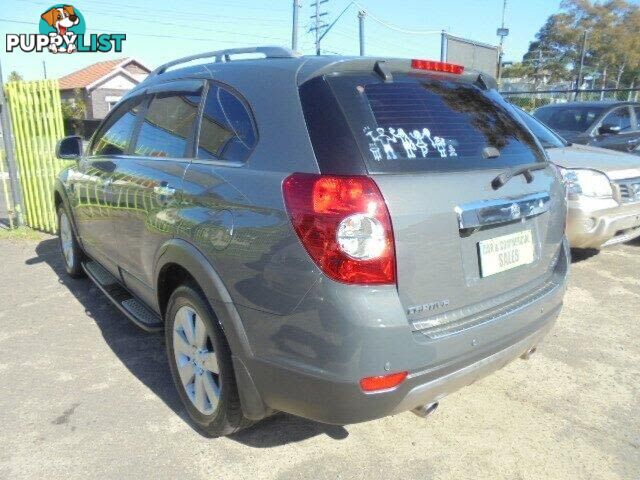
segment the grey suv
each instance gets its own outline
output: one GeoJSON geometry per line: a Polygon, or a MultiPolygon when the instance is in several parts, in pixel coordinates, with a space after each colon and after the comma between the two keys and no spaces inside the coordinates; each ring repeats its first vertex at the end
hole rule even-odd
{"type": "Polygon", "coordinates": [[[160,67],[118,103],[96,132],[85,153],[77,136],[61,140],[57,154],[78,163],[60,174],[54,198],[59,214],[61,248],[69,275],[87,274],[131,321],[148,331],[164,330],[171,373],[190,417],[207,435],[227,435],[278,410],[334,425],[359,422],[409,410],[423,416],[432,411],[443,396],[534,350],[557,316],[562,304],[569,259],[565,235],[565,190],[556,170],[547,163],[543,148],[496,91],[493,79],[452,64],[420,60],[296,56],[286,49],[268,47],[221,51],[184,58],[160,67]],[[193,65],[193,61],[208,58],[213,62],[193,65]]]}

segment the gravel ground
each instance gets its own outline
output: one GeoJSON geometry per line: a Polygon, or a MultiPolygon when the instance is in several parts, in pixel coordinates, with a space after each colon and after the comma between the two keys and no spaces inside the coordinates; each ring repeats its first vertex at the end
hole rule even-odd
{"type": "Polygon", "coordinates": [[[64,275],[54,238],[45,236],[42,240],[0,240],[1,279],[0,302],[0,479],[29,478],[244,478],[315,479],[354,478],[593,479],[640,479],[640,242],[611,248],[598,255],[575,260],[564,310],[554,330],[529,362],[516,361],[495,374],[443,400],[437,412],[424,421],[410,413],[345,427],[327,426],[281,414],[231,438],[207,440],[190,427],[170,379],[161,337],[144,333],[129,323],[87,280],[71,280],[64,275]]]}

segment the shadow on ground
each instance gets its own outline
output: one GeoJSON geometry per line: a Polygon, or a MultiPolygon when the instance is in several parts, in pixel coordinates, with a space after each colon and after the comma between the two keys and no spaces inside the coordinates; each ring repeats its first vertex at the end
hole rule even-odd
{"type": "MultiPolygon", "coordinates": [[[[36,256],[26,261],[28,265],[46,263],[58,277],[58,281],[70,290],[83,306],[87,315],[92,318],[100,329],[105,341],[127,369],[152,391],[188,425],[195,431],[201,434],[191,423],[176,391],[172,381],[166,358],[164,337],[159,334],[150,334],[137,328],[111,303],[89,279],[72,279],[66,273],[59,250],[57,239],[51,238],[41,241],[36,247],[36,256]]],[[[318,435],[325,434],[334,439],[342,439],[348,436],[347,430],[342,427],[327,425],[280,413],[262,421],[249,429],[238,433],[228,438],[245,445],[256,448],[268,448],[301,441],[318,435]]]]}
{"type": "Polygon", "coordinates": [[[572,263],[576,263],[584,261],[598,254],[599,250],[591,248],[587,249],[577,249],[571,248],[571,257],[572,263]]]}

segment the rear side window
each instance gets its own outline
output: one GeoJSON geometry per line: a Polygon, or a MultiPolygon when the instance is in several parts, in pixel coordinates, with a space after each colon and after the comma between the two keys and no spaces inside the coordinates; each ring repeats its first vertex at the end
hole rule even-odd
{"type": "Polygon", "coordinates": [[[238,97],[226,89],[217,85],[211,84],[205,102],[200,129],[197,153],[197,158],[202,159],[237,161],[245,161],[253,149],[256,143],[256,135],[253,120],[247,108],[238,97]]]}
{"type": "Polygon", "coordinates": [[[123,155],[127,149],[128,144],[131,137],[139,110],[140,103],[144,100],[141,96],[137,98],[127,101],[120,106],[108,118],[98,132],[92,146],[92,155],[98,156],[123,155]]]}
{"type": "Polygon", "coordinates": [[[199,93],[192,95],[173,93],[154,96],[148,108],[140,129],[134,150],[134,155],[158,157],[184,158],[190,155],[187,149],[189,140],[194,134],[194,127],[197,116],[200,99],[199,93]]]}
{"type": "Polygon", "coordinates": [[[538,139],[544,148],[562,148],[566,146],[564,141],[538,120],[522,110],[518,110],[518,113],[525,124],[538,139]]]}
{"type": "Polygon", "coordinates": [[[578,133],[586,131],[603,112],[604,107],[598,106],[570,106],[568,107],[550,107],[538,109],[534,112],[534,116],[550,127],[560,132],[565,132],[578,133]]]}
{"type": "Polygon", "coordinates": [[[502,167],[543,161],[545,157],[532,134],[517,120],[513,108],[496,91],[487,91],[463,81],[444,81],[421,75],[394,74],[394,81],[385,83],[372,76],[346,75],[326,78],[342,106],[369,173],[439,171],[456,171],[502,167]],[[495,147],[500,153],[499,157],[487,159],[483,154],[487,147],[495,147]]]}

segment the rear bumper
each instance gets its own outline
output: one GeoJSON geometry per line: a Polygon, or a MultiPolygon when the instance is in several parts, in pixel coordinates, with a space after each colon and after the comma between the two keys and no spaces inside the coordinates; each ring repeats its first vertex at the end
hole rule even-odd
{"type": "Polygon", "coordinates": [[[624,204],[618,204],[614,199],[583,199],[569,202],[567,229],[567,235],[572,248],[600,248],[632,240],[640,235],[640,203],[624,204]]]}
{"type": "MultiPolygon", "coordinates": [[[[269,350],[245,362],[249,373],[262,400],[270,409],[282,411],[325,423],[341,425],[366,421],[405,411],[436,401],[502,367],[540,343],[554,323],[561,309],[566,283],[568,252],[564,249],[562,275],[556,287],[534,302],[491,320],[439,338],[432,338],[419,331],[412,331],[401,309],[388,312],[395,318],[402,317],[396,325],[391,325],[382,309],[376,310],[375,295],[365,300],[372,309],[368,315],[376,315],[374,325],[358,324],[357,316],[364,320],[358,305],[345,318],[338,318],[338,311],[329,310],[317,318],[319,325],[309,318],[318,314],[303,307],[299,317],[292,319],[269,317],[260,321],[260,327],[271,326],[272,334],[263,333],[261,339],[269,350]],[[408,378],[394,390],[370,393],[361,390],[359,380],[364,377],[407,370],[408,378]],[[311,322],[316,326],[313,333],[305,331],[305,324],[311,322]]],[[[347,306],[356,302],[346,298],[340,298],[347,306]]],[[[332,302],[324,290],[323,303],[332,302]]],[[[262,349],[256,341],[256,354],[262,349]]],[[[251,325],[254,321],[245,319],[244,323],[251,325]]],[[[256,337],[249,331],[249,339],[256,337]]],[[[246,310],[241,315],[252,313],[246,310]]]]}
{"type": "Polygon", "coordinates": [[[433,369],[412,372],[402,384],[394,390],[374,393],[364,393],[356,382],[342,382],[328,377],[318,376],[262,362],[254,363],[251,373],[263,398],[272,409],[286,412],[328,424],[343,425],[367,421],[407,411],[423,405],[438,401],[450,394],[498,370],[539,344],[552,327],[560,310],[560,306],[538,321],[533,331],[492,353],[482,353],[475,361],[453,369],[446,365],[433,369]]]}

